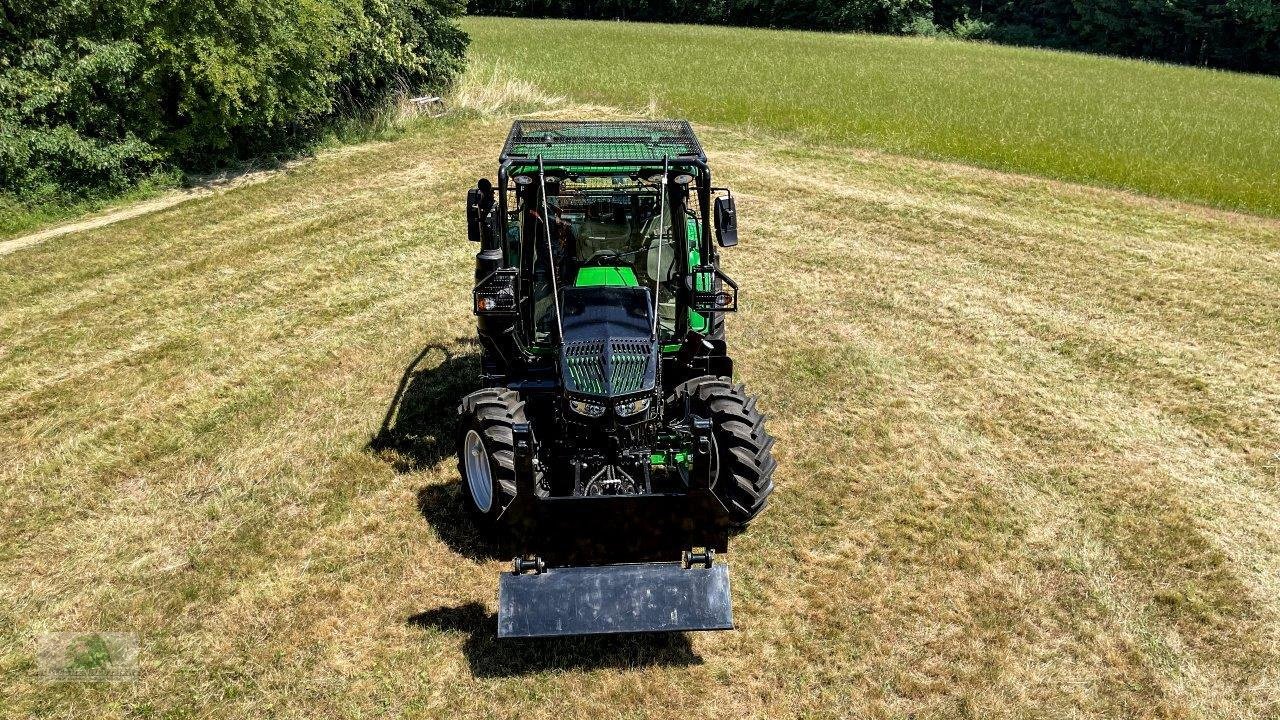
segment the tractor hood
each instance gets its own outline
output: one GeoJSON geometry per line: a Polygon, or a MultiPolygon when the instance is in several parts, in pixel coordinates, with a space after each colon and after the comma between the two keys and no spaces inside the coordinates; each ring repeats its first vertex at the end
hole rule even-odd
{"type": "Polygon", "coordinates": [[[564,386],[570,395],[616,398],[652,392],[655,386],[656,343],[652,337],[652,297],[645,287],[567,287],[562,294],[563,344],[561,350],[561,370],[564,386]]]}

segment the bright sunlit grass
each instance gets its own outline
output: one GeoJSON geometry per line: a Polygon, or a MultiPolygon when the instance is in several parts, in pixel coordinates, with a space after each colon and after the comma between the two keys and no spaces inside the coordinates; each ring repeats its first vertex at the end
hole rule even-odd
{"type": "Polygon", "coordinates": [[[699,130],[719,179],[735,188],[744,242],[725,254],[726,269],[742,286],[742,309],[727,325],[737,369],[768,414],[780,463],[771,507],[730,546],[735,632],[505,643],[495,640],[496,577],[506,567],[461,513],[453,438],[458,398],[475,386],[479,363],[469,302],[475,246],[464,239],[464,189],[492,171],[510,118],[473,116],[560,102],[519,83],[470,79],[455,103],[469,116],[417,123],[397,140],[333,148],[270,179],[0,256],[0,717],[101,718],[728,718],[1274,718],[1280,703],[1280,380],[1280,222],[1047,181],[704,125],[699,130]],[[125,683],[49,683],[34,666],[39,633],[102,630],[137,634],[138,677],[125,683]]]}
{"type": "Polygon", "coordinates": [[[655,100],[664,113],[704,122],[764,129],[785,137],[928,156],[1273,215],[1280,214],[1280,79],[1065,53],[936,40],[672,25],[470,18],[464,25],[473,38],[471,57],[481,65],[501,63],[505,71],[548,92],[578,100],[638,109],[655,100]]]}

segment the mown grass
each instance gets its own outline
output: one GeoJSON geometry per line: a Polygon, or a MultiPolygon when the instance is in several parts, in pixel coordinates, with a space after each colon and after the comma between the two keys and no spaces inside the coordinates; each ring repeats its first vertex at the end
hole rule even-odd
{"type": "MultiPolygon", "coordinates": [[[[468,298],[472,246],[463,239],[463,190],[492,169],[507,124],[500,114],[513,95],[526,110],[566,103],[532,85],[471,75],[456,104],[484,112],[418,124],[397,140],[330,149],[270,180],[0,256],[0,716],[15,717],[759,717],[1069,717],[1272,718],[1280,708],[1280,222],[1099,190],[708,125],[698,127],[720,180],[736,188],[744,243],[725,257],[744,294],[728,328],[741,376],[759,395],[778,443],[778,491],[767,513],[731,546],[736,632],[501,644],[494,639],[496,577],[502,565],[460,513],[452,440],[453,408],[479,371],[468,298]],[[34,669],[34,637],[43,631],[136,631],[141,641],[139,678],[124,684],[48,684],[34,669]]],[[[608,114],[609,109],[575,107],[567,115],[608,114]]]]}
{"type": "Polygon", "coordinates": [[[114,194],[108,193],[72,200],[53,196],[45,202],[24,202],[7,192],[0,192],[0,240],[19,235],[31,230],[69,219],[151,198],[161,193],[182,186],[181,173],[167,172],[158,172],[126,191],[114,194]]]}
{"type": "Polygon", "coordinates": [[[235,182],[266,169],[278,168],[305,159],[318,151],[395,137],[418,122],[418,112],[405,101],[383,104],[353,111],[351,116],[332,118],[319,135],[276,154],[245,160],[228,160],[221,169],[204,173],[187,172],[175,166],[163,166],[124,190],[91,190],[79,195],[62,193],[52,187],[42,200],[21,199],[0,187],[0,243],[8,239],[26,237],[73,219],[84,221],[89,214],[102,218],[117,209],[160,197],[160,202],[180,194],[182,189],[204,190],[235,182]]]}
{"type": "Polygon", "coordinates": [[[1235,74],[1076,54],[937,40],[692,26],[599,22],[468,18],[473,62],[500,65],[504,72],[578,101],[639,108],[653,101],[667,114],[717,124],[771,131],[777,135],[839,147],[861,147],[944,159],[1267,214],[1280,214],[1280,78],[1235,74]]]}

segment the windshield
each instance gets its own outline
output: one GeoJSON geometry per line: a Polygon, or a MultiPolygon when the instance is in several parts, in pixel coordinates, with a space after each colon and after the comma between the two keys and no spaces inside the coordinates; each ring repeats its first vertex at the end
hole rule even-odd
{"type": "MultiPolygon", "coordinates": [[[[548,186],[547,206],[556,282],[560,289],[577,285],[636,285],[652,289],[659,282],[659,322],[664,340],[675,335],[677,283],[679,279],[678,246],[673,219],[684,217],[683,205],[675,205],[669,196],[664,209],[656,188],[638,184],[626,175],[566,182],[548,186]]],[[[547,252],[547,228],[543,225],[541,200],[530,192],[531,207],[522,208],[521,221],[526,248],[534,248],[533,283],[535,341],[546,341],[554,335],[555,319],[547,252]]]]}

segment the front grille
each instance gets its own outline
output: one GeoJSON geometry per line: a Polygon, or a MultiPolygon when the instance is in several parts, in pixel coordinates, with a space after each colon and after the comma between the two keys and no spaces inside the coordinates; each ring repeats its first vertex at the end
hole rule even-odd
{"type": "Polygon", "coordinates": [[[649,339],[613,339],[611,343],[611,364],[610,383],[613,394],[626,394],[636,392],[643,389],[646,372],[650,355],[651,345],[649,339]]]}
{"type": "Polygon", "coordinates": [[[569,381],[572,386],[568,389],[579,392],[598,395],[605,394],[604,343],[598,340],[567,343],[564,347],[564,361],[569,381]]]}
{"type": "Polygon", "coordinates": [[[584,394],[614,396],[630,394],[644,390],[648,381],[652,376],[652,341],[647,338],[613,338],[606,340],[591,340],[568,342],[563,347],[563,360],[567,390],[584,394]]]}

